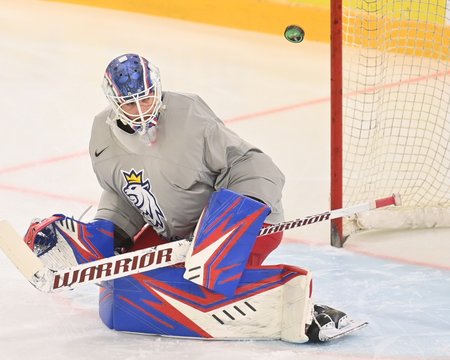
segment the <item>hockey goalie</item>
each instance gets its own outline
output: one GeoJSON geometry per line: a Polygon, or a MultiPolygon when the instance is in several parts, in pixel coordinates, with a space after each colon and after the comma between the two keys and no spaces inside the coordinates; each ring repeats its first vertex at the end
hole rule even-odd
{"type": "MultiPolygon", "coordinates": [[[[109,328],[120,331],[204,339],[279,339],[295,343],[332,340],[366,325],[351,320],[344,312],[325,306],[314,305],[311,295],[311,273],[307,270],[288,265],[264,266],[263,261],[281,243],[282,231],[258,237],[260,228],[285,221],[281,201],[284,176],[269,156],[228,129],[203,100],[197,95],[162,91],[159,69],[139,54],[124,54],[112,60],[105,71],[103,89],[110,105],[94,119],[90,143],[90,154],[93,168],[103,192],[94,221],[87,224],[59,215],[32,224],[25,238],[27,244],[49,268],[56,270],[113,256],[116,252],[124,254],[192,237],[184,263],[134,274],[103,282],[100,294],[100,317],[109,328]]],[[[122,268],[137,267],[137,259],[125,259],[119,264],[122,268]]],[[[91,269],[76,274],[83,278],[102,278],[91,269]]]]}
{"type": "MultiPolygon", "coordinates": [[[[245,339],[260,340],[281,340],[296,343],[330,341],[364,327],[366,323],[353,321],[343,312],[327,306],[314,304],[312,300],[312,275],[308,270],[288,265],[253,265],[250,255],[256,241],[258,232],[269,212],[269,208],[260,202],[227,190],[221,190],[213,194],[198,223],[184,264],[162,268],[101,283],[99,306],[100,316],[105,325],[114,330],[156,335],[204,339],[237,340],[245,339]]],[[[61,215],[57,215],[32,224],[25,237],[25,242],[48,267],[54,269],[63,268],[113,255],[118,249],[114,242],[114,226],[110,221],[100,220],[86,224],[61,215]]],[[[148,225],[135,238],[129,252],[139,248],[161,244],[161,237],[148,225]]]]}

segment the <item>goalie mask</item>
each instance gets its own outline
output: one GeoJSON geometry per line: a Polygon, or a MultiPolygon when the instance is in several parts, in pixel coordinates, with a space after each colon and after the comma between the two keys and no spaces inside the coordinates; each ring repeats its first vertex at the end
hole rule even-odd
{"type": "Polygon", "coordinates": [[[159,111],[162,105],[162,95],[159,71],[157,67],[153,65],[146,59],[136,54],[126,54],[113,59],[108,66],[104,75],[103,90],[114,110],[118,119],[124,124],[130,126],[133,130],[141,135],[145,134],[149,129],[157,124],[159,111]]]}

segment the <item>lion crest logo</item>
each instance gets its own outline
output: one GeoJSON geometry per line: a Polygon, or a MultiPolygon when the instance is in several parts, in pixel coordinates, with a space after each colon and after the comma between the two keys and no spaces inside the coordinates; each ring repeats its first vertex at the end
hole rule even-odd
{"type": "Polygon", "coordinates": [[[153,226],[155,230],[162,231],[165,229],[163,220],[167,220],[157,201],[155,196],[151,191],[151,184],[149,180],[144,178],[143,174],[144,170],[137,172],[133,169],[129,172],[121,170],[126,182],[122,189],[123,193],[127,196],[131,203],[140,211],[146,222],[153,226]]]}

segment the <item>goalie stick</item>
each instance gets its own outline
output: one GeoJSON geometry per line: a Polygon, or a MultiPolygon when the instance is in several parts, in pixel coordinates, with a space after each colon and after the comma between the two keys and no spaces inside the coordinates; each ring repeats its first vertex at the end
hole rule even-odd
{"type": "MultiPolygon", "coordinates": [[[[190,245],[190,240],[186,239],[114,256],[78,265],[65,269],[56,271],[49,268],[27,247],[22,238],[7,221],[3,220],[0,223],[0,247],[29,282],[39,290],[45,292],[52,292],[90,283],[97,283],[143,272],[184,262],[190,245]]],[[[261,229],[258,235],[262,236],[324,221],[352,215],[362,212],[393,205],[400,205],[400,197],[395,194],[389,197],[379,199],[346,208],[327,211],[322,213],[272,225],[261,229]]]]}

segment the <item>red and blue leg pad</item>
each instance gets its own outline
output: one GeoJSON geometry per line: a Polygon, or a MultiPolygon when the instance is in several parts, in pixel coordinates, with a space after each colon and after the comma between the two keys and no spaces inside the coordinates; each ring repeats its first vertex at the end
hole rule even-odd
{"type": "Polygon", "coordinates": [[[238,286],[259,232],[270,210],[268,206],[260,202],[228,190],[222,189],[213,194],[203,212],[196,229],[191,247],[186,257],[184,278],[209,289],[227,296],[232,296],[238,286]]]}
{"type": "Polygon", "coordinates": [[[295,267],[283,265],[276,265],[249,269],[243,272],[240,283],[233,296],[229,297],[212,291],[183,278],[184,269],[180,267],[164,268],[105,282],[100,294],[100,316],[105,325],[112,329],[122,331],[173,336],[200,338],[246,338],[259,337],[252,331],[248,331],[248,325],[264,330],[264,326],[257,327],[259,323],[266,323],[268,327],[282,305],[280,297],[269,293],[300,276],[306,275],[306,271],[295,267]]]}

